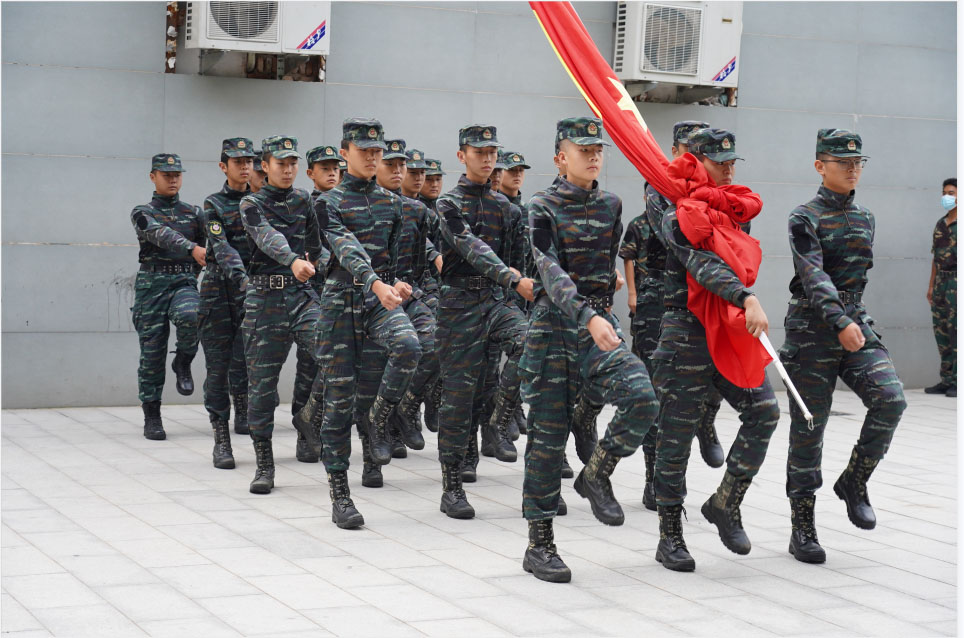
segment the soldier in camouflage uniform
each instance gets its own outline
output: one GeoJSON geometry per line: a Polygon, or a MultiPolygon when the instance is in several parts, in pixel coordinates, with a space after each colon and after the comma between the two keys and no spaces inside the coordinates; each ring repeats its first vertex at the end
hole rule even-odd
{"type": "Polygon", "coordinates": [[[438,200],[443,257],[442,284],[437,321],[436,340],[443,379],[442,401],[439,416],[439,455],[443,472],[443,492],[440,510],[454,518],[471,518],[475,514],[462,489],[462,467],[470,441],[473,411],[465,409],[474,404],[480,378],[484,372],[488,342],[497,342],[508,357],[489,426],[497,430],[502,459],[514,459],[515,448],[507,438],[506,428],[519,400],[518,359],[521,353],[526,320],[517,307],[506,302],[504,288],[511,287],[531,301],[533,281],[506,265],[500,257],[506,244],[512,240],[509,221],[510,205],[506,197],[492,191],[489,179],[497,158],[498,143],[495,126],[471,125],[460,130],[458,156],[467,168],[457,186],[438,200]]]}
{"type": "Polygon", "coordinates": [[[801,562],[822,563],[827,557],[817,538],[814,519],[815,492],[822,486],[821,461],[824,431],[829,418],[835,384],[838,377],[854,390],[868,409],[857,443],[844,472],[834,485],[834,492],[845,502],[849,520],[860,529],[873,529],[877,521],[867,493],[867,481],[887,450],[906,405],[902,388],[889,354],[861,301],[869,270],[873,265],[874,217],[870,211],[854,203],[854,195],[865,161],[860,136],[844,129],[819,129],[817,136],[815,168],[823,180],[815,199],[794,209],[789,216],[789,236],[795,271],[789,287],[792,294],[785,321],[786,339],[779,356],[814,419],[810,425],[794,401],[790,403],[791,421],[786,490],[791,503],[792,529],[789,551],[801,562]]]}
{"type": "Polygon", "coordinates": [[[949,397],[956,397],[956,368],[957,360],[956,337],[956,248],[957,182],[956,178],[949,178],[943,182],[942,206],[948,212],[937,221],[933,234],[932,252],[934,256],[927,295],[931,308],[934,331],[941,360],[939,384],[925,388],[925,393],[932,394],[944,393],[949,397]]]}
{"type": "MultiPolygon", "coordinates": [[[[706,249],[695,249],[680,229],[675,207],[670,207],[663,216],[661,235],[668,249],[665,267],[664,314],[661,321],[659,342],[653,354],[653,381],[660,399],[654,487],[659,519],[660,539],[655,559],[670,570],[691,571],[696,567],[683,539],[681,518],[686,489],[685,475],[692,441],[703,415],[702,403],[693,399],[715,388],[740,415],[741,427],[726,459],[727,469],[719,488],[700,508],[705,518],[717,526],[720,537],[726,547],[735,553],[746,554],[752,549],[741,522],[740,503],[765,457],[771,435],[779,419],[778,404],[768,380],[756,388],[740,388],[725,379],[718,371],[709,354],[703,325],[687,307],[688,295],[687,273],[709,292],[746,311],[746,329],[756,337],[768,328],[767,318],[758,300],[718,255],[706,249]]],[[[726,130],[702,128],[688,138],[689,150],[703,165],[715,185],[731,185],[737,159],[734,135],[726,130]]]]}
{"type": "Polygon", "coordinates": [[[198,347],[198,308],[197,271],[205,264],[204,233],[199,220],[199,208],[179,200],[183,169],[180,158],[174,154],[161,153],[153,156],[150,178],[156,189],[149,204],[136,206],[130,217],[138,239],[140,269],[135,280],[135,300],[132,308],[133,322],[140,344],[140,358],[138,370],[139,397],[145,418],[144,437],[159,441],[166,438],[160,414],[161,398],[164,384],[167,347],[170,331],[169,322],[174,324],[176,331],[176,355],[172,364],[178,393],[190,396],[194,389],[190,366],[198,347]]]}
{"type": "Polygon", "coordinates": [[[212,452],[214,468],[231,469],[235,467],[228,423],[230,408],[229,391],[235,405],[235,428],[247,431],[247,381],[241,325],[244,311],[244,295],[248,285],[247,266],[251,253],[239,208],[241,198],[250,193],[248,180],[253,169],[254,152],[252,140],[245,138],[223,139],[219,166],[227,178],[221,190],[208,196],[204,201],[201,222],[207,236],[206,273],[201,284],[199,320],[200,343],[204,349],[207,374],[203,385],[205,405],[214,430],[215,444],[212,452]]]}
{"type": "Polygon", "coordinates": [[[532,444],[527,448],[523,497],[524,514],[529,526],[529,543],[522,567],[540,579],[552,582],[569,582],[572,574],[555,550],[552,523],[560,493],[562,463],[569,433],[568,425],[577,396],[587,396],[593,404],[613,403],[617,412],[604,437],[596,445],[574,485],[578,493],[589,500],[595,517],[608,525],[621,525],[625,517],[613,494],[609,478],[620,458],[633,454],[656,417],[659,407],[646,368],[625,344],[611,308],[616,287],[615,265],[622,230],[620,198],[599,189],[597,180],[603,164],[602,122],[594,118],[567,118],[557,123],[560,160],[567,175],[528,203],[533,257],[540,276],[535,287],[536,301],[520,366],[524,397],[530,406],[532,444]]]}
{"type": "Polygon", "coordinates": [[[322,309],[317,328],[318,351],[324,390],[323,398],[313,391],[311,400],[323,402],[324,418],[322,427],[323,455],[331,490],[333,522],[341,528],[353,528],[365,523],[351,500],[346,471],[349,465],[352,409],[363,352],[367,341],[374,341],[387,352],[388,358],[377,394],[366,418],[371,459],[376,463],[385,464],[391,461],[391,443],[388,433],[388,420],[416,371],[421,354],[417,333],[400,304],[413,293],[410,284],[396,280],[398,240],[402,222],[402,202],[399,197],[379,187],[373,179],[386,146],[381,124],[376,120],[353,118],[344,121],[341,154],[348,162],[348,173],[337,187],[319,197],[316,204],[319,216],[327,219],[325,231],[333,255],[322,299],[322,309]]]}
{"type": "MultiPolygon", "coordinates": [[[[419,192],[417,199],[426,205],[429,211],[429,238],[438,250],[441,251],[441,237],[439,229],[439,219],[436,209],[437,201],[442,189],[442,179],[445,173],[439,160],[425,157],[424,162],[426,166],[425,179],[419,192]]],[[[423,299],[437,317],[440,288],[440,276],[442,260],[441,254],[436,260],[430,261],[427,267],[422,288],[427,293],[423,299]]],[[[430,432],[438,432],[438,410],[441,402],[442,380],[440,375],[432,387],[425,392],[425,425],[430,432]]]]}
{"type": "Polygon", "coordinates": [[[249,185],[252,194],[259,192],[266,182],[266,174],[262,166],[263,155],[261,149],[255,151],[254,164],[254,169],[249,178],[249,185]]]}
{"type": "MultiPolygon", "coordinates": [[[[274,411],[280,401],[276,387],[293,339],[301,349],[314,350],[314,327],[319,313],[318,298],[308,281],[315,271],[313,264],[321,250],[317,221],[309,193],[293,186],[298,164],[297,139],[287,136],[272,136],[262,141],[263,167],[268,177],[260,192],[241,198],[240,209],[243,223],[248,234],[251,253],[242,327],[249,384],[249,428],[256,454],[257,468],[249,489],[252,493],[267,494],[273,489],[275,470],[272,446],[274,411]]],[[[308,426],[298,430],[308,441],[309,446],[317,446],[314,434],[308,426]]]]}
{"type": "MultiPolygon", "coordinates": [[[[664,310],[663,297],[664,285],[663,278],[666,256],[666,249],[658,230],[664,212],[671,203],[648,184],[645,188],[646,210],[630,222],[620,250],[624,262],[629,291],[629,302],[634,353],[642,359],[651,376],[654,372],[651,356],[657,345],[661,320],[664,310]]],[[[697,434],[701,456],[710,467],[722,467],[724,455],[718,439],[714,424],[721,400],[719,393],[712,388],[702,400],[702,414],[697,434]]],[[[643,445],[646,472],[642,505],[655,512],[656,504],[653,489],[657,428],[653,427],[647,433],[643,445]]],[[[687,139],[694,130],[708,127],[708,123],[697,121],[681,121],[674,124],[672,154],[674,159],[688,152],[687,139]]]]}

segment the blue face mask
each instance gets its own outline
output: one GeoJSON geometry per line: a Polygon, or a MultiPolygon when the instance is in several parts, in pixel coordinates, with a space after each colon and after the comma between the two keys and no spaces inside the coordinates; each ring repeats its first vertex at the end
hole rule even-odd
{"type": "Polygon", "coordinates": [[[944,194],[941,199],[941,204],[944,210],[949,211],[956,207],[956,196],[947,194],[944,194]]]}

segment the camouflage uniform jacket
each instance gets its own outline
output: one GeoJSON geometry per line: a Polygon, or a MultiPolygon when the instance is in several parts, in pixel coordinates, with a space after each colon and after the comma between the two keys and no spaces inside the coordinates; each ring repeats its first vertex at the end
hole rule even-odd
{"type": "Polygon", "coordinates": [[[277,274],[290,275],[290,266],[297,259],[304,259],[307,253],[309,261],[316,261],[321,248],[317,218],[312,212],[312,204],[309,193],[304,189],[290,188],[284,189],[267,184],[257,193],[247,195],[241,199],[240,208],[243,223],[248,234],[249,246],[252,253],[248,269],[248,275],[277,274]]]}
{"type": "Polygon", "coordinates": [[[155,192],[149,204],[137,206],[132,210],[131,217],[139,244],[139,262],[152,264],[175,263],[195,263],[192,254],[193,247],[205,245],[204,231],[201,226],[198,207],[180,201],[178,194],[171,197],[160,196],[155,192]]]}
{"type": "Polygon", "coordinates": [[[443,282],[446,277],[470,277],[482,274],[501,286],[508,287],[516,283],[519,279],[500,258],[512,240],[511,233],[510,204],[503,195],[493,192],[488,181],[484,184],[475,184],[462,175],[456,187],[438,199],[443,256],[443,282]]]}
{"type": "MultiPolygon", "coordinates": [[[[331,258],[331,251],[326,237],[323,231],[321,220],[319,220],[319,225],[320,239],[322,247],[316,266],[316,274],[313,278],[314,283],[322,285],[327,275],[327,267],[331,258]]],[[[316,188],[311,191],[311,200],[313,203],[324,193],[316,188]]]]}
{"type": "MultiPolygon", "coordinates": [[[[634,279],[637,292],[642,290],[647,279],[651,279],[657,283],[661,283],[666,260],[666,249],[658,232],[654,232],[648,214],[644,212],[632,220],[627,229],[619,251],[619,258],[633,261],[634,279]]],[[[647,210],[650,205],[647,200],[647,210]]]]}
{"type": "Polygon", "coordinates": [[[547,294],[554,305],[581,327],[586,327],[589,320],[598,313],[590,306],[589,297],[598,300],[609,299],[609,306],[616,287],[615,267],[622,229],[621,215],[623,202],[615,194],[600,190],[595,182],[591,190],[580,188],[563,179],[558,179],[544,193],[535,195],[528,204],[534,261],[540,275],[534,295],[547,294]]]}
{"type": "Polygon", "coordinates": [[[398,240],[397,279],[405,281],[417,288],[423,280],[428,261],[432,260],[439,255],[429,237],[430,216],[435,215],[424,204],[416,199],[403,196],[399,190],[393,191],[402,201],[402,224],[398,240]]]}
{"type": "Polygon", "coordinates": [[[225,181],[221,191],[208,196],[204,201],[201,222],[206,232],[208,241],[206,258],[209,274],[220,268],[226,278],[234,283],[240,291],[246,290],[247,282],[247,266],[251,256],[251,251],[240,213],[240,200],[251,191],[249,187],[244,191],[232,190],[225,181]]]}
{"type": "Polygon", "coordinates": [[[875,230],[875,218],[869,210],[854,204],[854,190],[847,194],[839,194],[821,185],[816,197],[806,204],[796,207],[789,215],[789,236],[795,271],[789,286],[794,297],[807,300],[818,316],[838,333],[856,320],[847,315],[845,305],[839,297],[838,291],[862,293],[867,282],[867,272],[873,265],[872,249],[875,230]]]}
{"type": "Polygon", "coordinates": [[[649,223],[650,228],[657,231],[653,234],[658,241],[663,246],[662,259],[665,265],[666,250],[665,249],[666,243],[661,234],[663,217],[666,211],[672,204],[669,200],[656,191],[648,182],[645,186],[645,215],[649,223]]]}
{"type": "Polygon", "coordinates": [[[513,255],[510,265],[517,268],[525,276],[534,276],[535,272],[529,237],[529,228],[527,205],[522,201],[521,192],[513,197],[506,196],[514,207],[518,209],[518,218],[513,239],[513,255]]]}
{"type": "Polygon", "coordinates": [[[369,293],[373,283],[378,279],[389,285],[394,283],[397,269],[398,249],[402,223],[402,201],[400,197],[378,186],[374,179],[369,180],[356,177],[346,173],[343,181],[333,189],[321,195],[317,201],[319,220],[324,219],[323,228],[332,251],[329,273],[343,268],[352,274],[354,279],[364,285],[364,291],[369,293]]]}
{"type": "Polygon", "coordinates": [[[956,271],[956,220],[948,224],[945,216],[942,216],[937,223],[933,233],[933,239],[932,252],[934,256],[934,264],[938,271],[956,271]]]}

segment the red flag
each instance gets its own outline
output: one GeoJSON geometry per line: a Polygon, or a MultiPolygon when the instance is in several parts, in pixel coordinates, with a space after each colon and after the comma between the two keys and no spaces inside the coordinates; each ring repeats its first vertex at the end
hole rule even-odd
{"type": "MultiPolygon", "coordinates": [[[[694,245],[717,252],[748,287],[755,280],[762,257],[758,242],[742,232],[732,220],[732,209],[727,215],[706,204],[706,199],[715,204],[735,198],[759,197],[743,186],[739,192],[717,188],[698,161],[689,154],[673,162],[672,169],[621,82],[601,55],[570,2],[529,2],[553,49],[594,113],[601,118],[615,144],[655,189],[690,214],[678,215],[682,228],[684,216],[691,222],[689,230],[702,225],[707,235],[694,245]]],[[[715,365],[723,376],[740,387],[758,387],[765,378],[764,368],[771,360],[760,343],[745,330],[745,312],[703,289],[688,275],[689,300],[687,304],[705,327],[709,352],[715,365]]],[[[750,219],[759,212],[759,206],[753,213],[748,206],[740,213],[750,219]]]]}

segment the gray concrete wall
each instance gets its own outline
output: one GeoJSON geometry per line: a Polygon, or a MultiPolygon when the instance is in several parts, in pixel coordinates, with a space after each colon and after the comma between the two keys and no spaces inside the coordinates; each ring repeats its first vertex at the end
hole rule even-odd
{"type": "MultiPolygon", "coordinates": [[[[532,167],[524,191],[528,195],[552,181],[552,136],[556,119],[589,111],[556,59],[526,3],[333,3],[327,84],[309,84],[163,73],[164,3],[2,3],[2,15],[2,407],[136,404],[137,340],[129,318],[137,250],[128,212],[150,197],[149,157],[158,151],[179,152],[187,168],[182,198],[198,204],[223,181],[217,163],[220,139],[241,134],[256,140],[278,132],[297,136],[304,147],[338,141],[342,118],[361,114],[380,118],[391,136],[399,136],[448,164],[447,188],[457,179],[455,137],[459,126],[478,121],[496,124],[506,146],[525,153],[532,167]]],[[[791,207],[809,198],[817,187],[811,155],[817,127],[844,126],[860,131],[871,157],[858,198],[877,214],[877,258],[867,299],[907,385],[919,386],[936,378],[937,361],[924,294],[929,270],[929,236],[939,214],[940,180],[956,172],[956,9],[952,3],[746,3],[738,108],[644,104],[640,110],[667,152],[670,128],[675,120],[700,118],[735,131],[745,162],[737,177],[762,193],[766,209],[753,227],[766,256],[757,289],[774,325],[774,342],[782,342],[781,325],[791,269],[784,221],[791,207]]],[[[623,196],[626,222],[640,212],[641,178],[615,150],[609,155],[603,186],[623,196]]],[[[611,57],[615,3],[575,3],[604,56],[611,57]]],[[[293,365],[286,366],[281,382],[282,400],[290,399],[293,365]]],[[[203,379],[203,357],[193,364],[197,380],[203,379]]],[[[163,400],[181,402],[170,383],[163,400]]],[[[625,320],[625,292],[617,303],[625,320]]]]}

